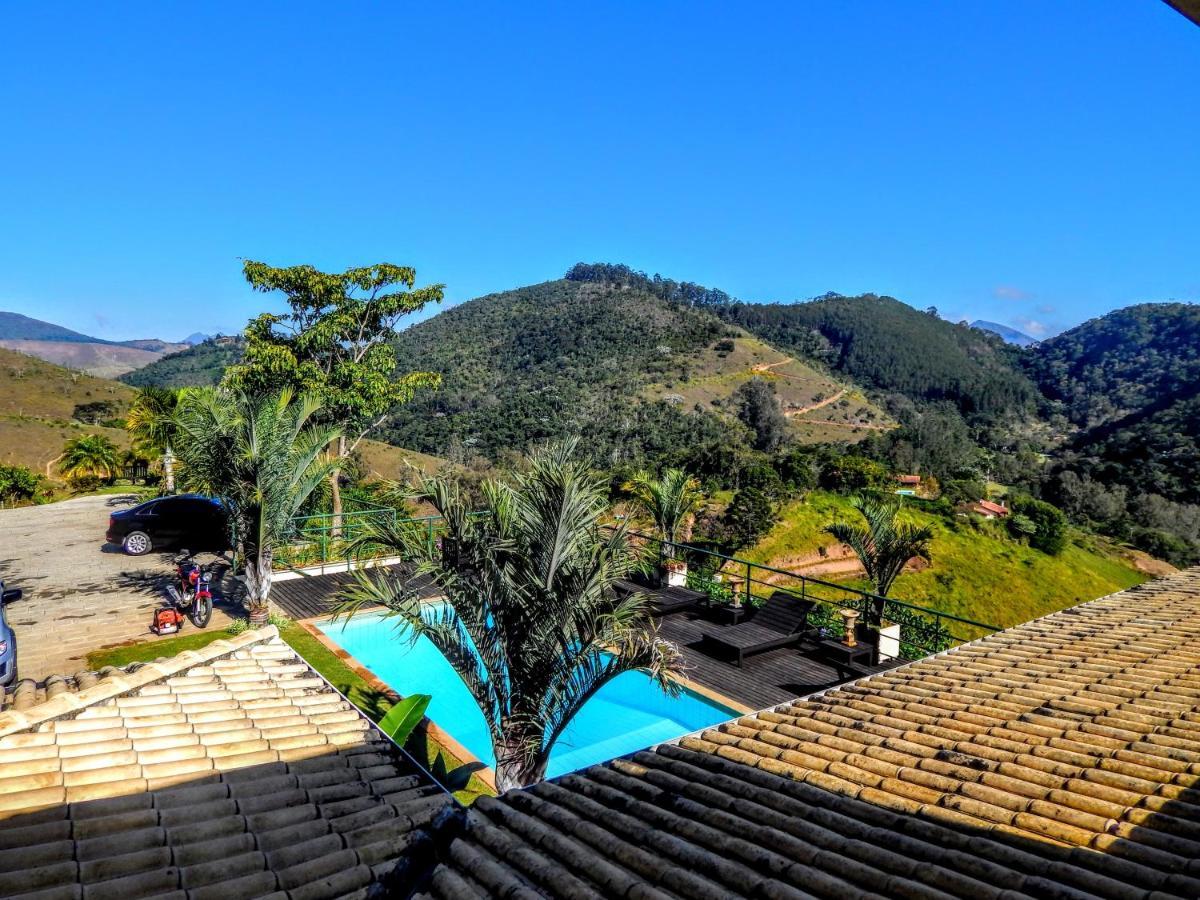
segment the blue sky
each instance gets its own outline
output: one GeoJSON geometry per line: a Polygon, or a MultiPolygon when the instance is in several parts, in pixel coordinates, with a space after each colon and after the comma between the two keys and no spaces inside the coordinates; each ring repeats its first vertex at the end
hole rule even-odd
{"type": "Polygon", "coordinates": [[[239,257],[336,269],[383,260],[416,266],[421,280],[446,282],[449,302],[557,277],[576,261],[612,261],[722,288],[742,298],[791,300],[830,291],[887,293],[954,318],[989,318],[1042,335],[1131,302],[1200,297],[1200,30],[1156,0],[829,2],[776,4],[633,3],[621,4],[23,4],[7,6],[0,41],[0,306],[108,338],[180,337],[192,331],[237,330],[267,302],[241,281],[239,257]]]}

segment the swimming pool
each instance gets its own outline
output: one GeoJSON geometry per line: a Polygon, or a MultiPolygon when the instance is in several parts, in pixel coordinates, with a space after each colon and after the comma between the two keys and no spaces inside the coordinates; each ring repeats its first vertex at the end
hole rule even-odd
{"type": "MultiPolygon", "coordinates": [[[[635,671],[619,675],[596,693],[566,728],[551,752],[546,776],[555,777],[728,720],[738,713],[686,689],[675,697],[668,697],[643,673],[635,671]]],[[[433,697],[426,715],[485,764],[494,767],[495,761],[485,720],[463,682],[434,646],[425,637],[410,645],[404,625],[397,633],[397,619],[385,620],[380,614],[360,614],[347,621],[318,623],[321,631],[400,695],[424,693],[433,697]]]]}

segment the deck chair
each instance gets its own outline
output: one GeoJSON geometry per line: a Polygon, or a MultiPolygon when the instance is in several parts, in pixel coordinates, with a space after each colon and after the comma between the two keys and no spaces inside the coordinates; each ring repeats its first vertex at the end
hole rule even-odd
{"type": "Polygon", "coordinates": [[[807,618],[816,601],[802,600],[787,591],[775,591],[750,621],[724,626],[702,627],[703,642],[718,648],[727,655],[734,655],[738,666],[743,667],[745,655],[796,644],[811,633],[807,618]]]}

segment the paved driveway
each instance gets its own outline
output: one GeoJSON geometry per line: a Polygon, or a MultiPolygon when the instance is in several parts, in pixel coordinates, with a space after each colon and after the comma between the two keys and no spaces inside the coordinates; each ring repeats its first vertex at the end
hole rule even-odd
{"type": "MultiPolygon", "coordinates": [[[[112,496],[79,498],[42,506],[0,511],[0,576],[7,587],[23,589],[25,598],[7,609],[7,617],[17,636],[19,676],[39,680],[52,673],[72,674],[86,668],[86,654],[92,650],[137,641],[158,639],[148,630],[154,610],[162,604],[173,574],[172,553],[152,553],[142,557],[128,557],[116,547],[105,545],[104,537],[109,511],[122,501],[112,496]]],[[[227,625],[231,607],[218,600],[209,628],[227,625]]],[[[208,562],[215,558],[206,553],[197,558],[208,562]]],[[[183,629],[186,634],[194,627],[188,622],[183,629]]]]}

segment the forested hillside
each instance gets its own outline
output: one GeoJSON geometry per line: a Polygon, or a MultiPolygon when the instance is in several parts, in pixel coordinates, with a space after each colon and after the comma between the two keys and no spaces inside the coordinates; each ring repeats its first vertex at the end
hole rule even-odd
{"type": "Polygon", "coordinates": [[[965,415],[992,419],[1033,412],[1037,397],[1036,387],[1016,368],[1017,353],[996,336],[945,321],[931,313],[921,312],[897,300],[868,294],[859,297],[829,296],[798,304],[737,304],[729,307],[724,318],[783,348],[827,362],[834,369],[870,387],[921,401],[950,401],[965,415]]]}
{"type": "Polygon", "coordinates": [[[782,349],[825,364],[865,386],[921,402],[951,401],[965,415],[992,419],[1033,413],[1038,397],[1036,386],[1020,369],[1020,349],[1006,345],[998,336],[943,320],[933,311],[921,312],[893,298],[871,294],[854,297],[831,294],[810,301],[790,303],[753,303],[736,300],[723,291],[637,272],[623,265],[578,264],[567,273],[568,280],[639,287],[677,305],[708,309],[724,320],[782,349]]]}
{"type": "Polygon", "coordinates": [[[1110,533],[1128,537],[1146,549],[1183,562],[1200,552],[1200,306],[1174,302],[1130,306],[1090,321],[1039,345],[1024,357],[1026,368],[1057,407],[1077,428],[1058,451],[1045,488],[1048,497],[1072,514],[1110,533]]]}
{"type": "Polygon", "coordinates": [[[637,400],[638,389],[677,369],[680,363],[723,337],[726,327],[707,313],[667,305],[642,290],[554,281],[476,299],[448,310],[397,335],[396,345],[400,371],[429,370],[443,375],[443,387],[399,409],[385,434],[392,443],[453,458],[477,453],[493,458],[505,452],[521,452],[540,441],[583,432],[594,455],[620,458],[717,437],[724,430],[714,414],[637,400]]]}
{"type": "Polygon", "coordinates": [[[205,386],[217,384],[223,375],[225,368],[239,361],[242,355],[242,339],[238,337],[216,337],[204,341],[179,352],[169,354],[150,364],[120,377],[121,381],[135,387],[159,386],[167,387],[205,386]]]}
{"type": "Polygon", "coordinates": [[[1195,393],[1200,383],[1200,306],[1180,303],[1159,303],[1127,307],[1089,321],[1043,343],[1024,357],[1028,371],[1048,397],[1060,401],[1071,421],[1087,429],[1142,412],[1152,405],[1169,403],[1195,393]]]}

